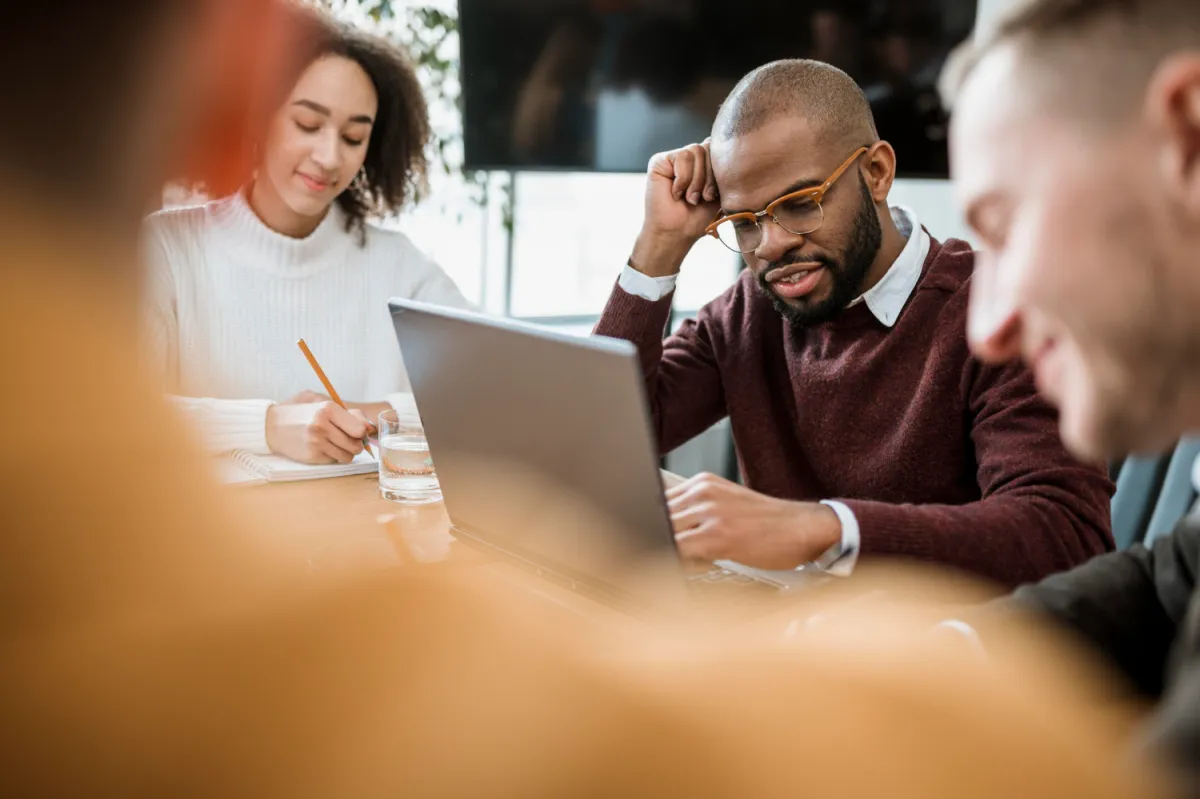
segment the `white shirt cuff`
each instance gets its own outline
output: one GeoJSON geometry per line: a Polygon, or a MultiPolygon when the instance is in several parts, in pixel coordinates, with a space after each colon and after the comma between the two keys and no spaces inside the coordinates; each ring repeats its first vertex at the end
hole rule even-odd
{"type": "Polygon", "coordinates": [[[626,264],[621,273],[618,282],[619,287],[627,293],[649,301],[656,301],[671,293],[676,287],[677,275],[671,275],[660,277],[649,277],[626,264]]]}
{"type": "Polygon", "coordinates": [[[842,531],[841,541],[825,552],[817,561],[828,573],[838,576],[849,576],[855,567],[860,547],[860,529],[852,510],[842,502],[824,499],[821,503],[831,508],[838,517],[842,531]]]}

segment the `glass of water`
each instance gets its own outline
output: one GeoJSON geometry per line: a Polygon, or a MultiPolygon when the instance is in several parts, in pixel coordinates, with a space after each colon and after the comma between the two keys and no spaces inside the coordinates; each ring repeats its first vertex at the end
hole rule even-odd
{"type": "Polygon", "coordinates": [[[388,410],[378,416],[378,433],[380,449],[380,466],[379,470],[380,492],[385,499],[404,504],[423,504],[441,501],[442,495],[424,431],[420,423],[410,419],[401,419],[395,410],[388,410]]]}

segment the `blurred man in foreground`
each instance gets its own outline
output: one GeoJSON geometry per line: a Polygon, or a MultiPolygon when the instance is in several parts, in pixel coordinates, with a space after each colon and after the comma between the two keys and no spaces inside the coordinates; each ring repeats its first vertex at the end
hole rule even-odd
{"type": "MultiPolygon", "coordinates": [[[[974,278],[969,333],[974,351],[993,363],[1024,357],[1034,371],[1039,388],[1060,407],[1062,438],[1081,457],[1099,458],[1166,447],[1182,434],[1200,428],[1200,3],[1177,0],[1034,0],[1013,16],[965,60],[966,74],[948,77],[951,91],[959,83],[953,126],[952,160],[957,192],[984,249],[974,278]]],[[[1200,778],[1200,519],[1190,519],[1152,546],[1106,556],[1016,593],[1018,601],[1055,619],[1095,646],[1145,695],[1161,702],[1149,735],[1200,778]]]]}
{"type": "Polygon", "coordinates": [[[8,11],[0,66],[23,79],[1,83],[0,238],[0,354],[6,389],[0,397],[1,590],[0,699],[5,726],[0,762],[7,793],[25,796],[201,796],[246,797],[739,795],[793,796],[798,786],[819,795],[962,796],[965,785],[975,796],[1140,796],[1148,786],[1113,758],[1114,728],[1076,712],[1081,696],[1051,650],[1027,649],[1028,660],[991,671],[933,645],[907,646],[892,638],[911,627],[885,611],[841,629],[842,641],[800,634],[803,650],[747,635],[738,640],[710,625],[704,635],[621,628],[620,635],[582,634],[579,618],[529,619],[516,611],[512,589],[485,590],[477,581],[402,574],[317,585],[293,568],[282,543],[298,521],[280,507],[261,517],[235,513],[208,480],[204,462],[135,367],[134,261],[141,208],[178,163],[206,176],[215,190],[241,145],[249,94],[269,85],[286,50],[287,29],[268,0],[135,0],[117,5],[69,0],[52,5],[28,2],[8,11]]]}

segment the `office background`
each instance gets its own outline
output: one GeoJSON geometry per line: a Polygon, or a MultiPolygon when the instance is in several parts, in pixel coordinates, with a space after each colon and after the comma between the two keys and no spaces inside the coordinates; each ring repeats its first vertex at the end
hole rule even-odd
{"type": "MultiPolygon", "coordinates": [[[[644,177],[641,173],[536,172],[490,173],[483,194],[453,175],[435,174],[433,191],[426,201],[393,222],[444,267],[468,297],[489,312],[517,316],[583,335],[590,331],[630,250],[641,224],[644,177]]],[[[700,241],[684,265],[675,300],[675,325],[729,287],[740,266],[740,260],[714,240],[700,241]]],[[[954,203],[947,180],[899,179],[892,192],[891,203],[912,207],[935,238],[968,237],[966,227],[954,203]]],[[[733,476],[732,450],[725,422],[669,456],[668,467],[684,475],[709,470],[733,476]]],[[[461,115],[453,108],[434,108],[434,122],[445,131],[461,132],[461,115]]],[[[393,0],[394,7],[434,6],[448,13],[456,12],[456,0],[393,0]]],[[[452,36],[442,56],[457,63],[458,41],[452,36]]],[[[461,159],[463,153],[451,150],[449,159],[461,159]]]]}
{"type": "MultiPolygon", "coordinates": [[[[390,12],[379,19],[380,0],[323,0],[336,14],[407,44],[426,65],[421,69],[440,152],[431,172],[430,191],[420,204],[383,224],[401,229],[457,282],[465,296],[486,312],[522,318],[584,336],[591,330],[630,251],[641,224],[644,177],[641,173],[526,171],[463,172],[461,85],[458,72],[460,49],[457,31],[424,33],[432,12],[456,18],[458,0],[389,0],[390,12]]],[[[683,267],[675,299],[675,325],[728,288],[740,267],[740,259],[714,240],[703,240],[694,249],[683,267]]],[[[901,178],[894,186],[890,202],[912,208],[935,238],[969,238],[946,180],[901,178]]],[[[732,475],[731,448],[724,423],[670,456],[669,467],[685,475],[705,470],[732,475]]],[[[1012,0],[980,0],[978,18],[982,22],[1012,0]]],[[[167,203],[186,202],[187,198],[169,197],[167,203]]]]}

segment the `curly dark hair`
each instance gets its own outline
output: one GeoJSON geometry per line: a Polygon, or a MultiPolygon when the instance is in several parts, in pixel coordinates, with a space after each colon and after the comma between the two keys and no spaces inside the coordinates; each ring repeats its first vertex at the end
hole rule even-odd
{"type": "Polygon", "coordinates": [[[396,212],[422,192],[427,184],[427,144],[431,136],[427,105],[412,63],[400,48],[381,37],[369,34],[337,20],[319,9],[293,4],[296,57],[276,99],[281,101],[313,62],[325,56],[339,56],[356,62],[372,81],[378,97],[378,109],[368,143],[363,170],[335,200],[348,216],[347,229],[364,233],[367,216],[396,212]]]}

